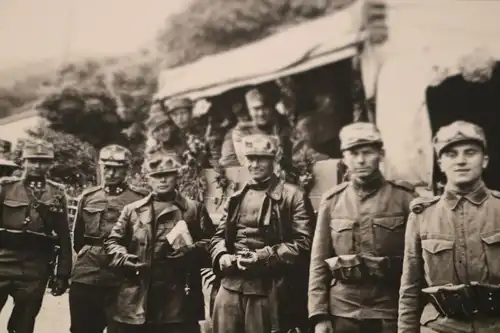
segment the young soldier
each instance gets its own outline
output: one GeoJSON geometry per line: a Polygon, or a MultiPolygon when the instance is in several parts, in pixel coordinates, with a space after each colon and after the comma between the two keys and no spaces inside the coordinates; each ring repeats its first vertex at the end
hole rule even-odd
{"type": "Polygon", "coordinates": [[[320,204],[312,248],[309,282],[309,316],[315,326],[315,333],[395,333],[397,329],[398,301],[398,292],[402,266],[404,246],[404,234],[411,201],[415,196],[413,189],[409,184],[386,180],[381,173],[379,166],[384,154],[380,133],[373,124],[360,122],[345,126],[340,133],[343,160],[347,167],[349,175],[349,181],[336,186],[325,193],[320,204]]]}
{"type": "Polygon", "coordinates": [[[214,333],[239,332],[254,333],[287,332],[296,328],[304,329],[307,321],[307,270],[314,223],[314,210],[308,197],[294,185],[285,183],[274,174],[274,170],[277,145],[271,136],[255,134],[244,137],[243,152],[247,159],[247,167],[252,178],[242,189],[231,196],[226,207],[226,211],[211,242],[210,249],[215,273],[222,277],[221,286],[215,299],[213,318],[213,329],[214,333]]]}
{"type": "Polygon", "coordinates": [[[35,321],[40,309],[48,281],[56,259],[54,253],[59,247],[58,263],[55,277],[51,284],[52,294],[56,296],[62,295],[66,291],[72,263],[71,246],[67,212],[67,202],[63,186],[47,179],[47,175],[54,158],[54,150],[52,144],[39,140],[26,142],[22,152],[24,171],[22,177],[2,178],[0,184],[0,309],[3,307],[9,295],[14,298],[14,307],[7,328],[10,333],[33,333],[35,321]]]}
{"type": "Polygon", "coordinates": [[[131,157],[131,152],[122,146],[114,145],[105,146],[100,152],[99,159],[104,184],[85,190],[80,198],[74,223],[74,249],[77,254],[76,262],[72,273],[69,300],[71,319],[71,333],[101,333],[108,325],[108,333],[113,332],[112,323],[112,309],[116,301],[116,293],[120,278],[108,268],[108,259],[103,247],[103,242],[116,222],[124,206],[146,196],[147,192],[135,188],[126,183],[126,179],[131,157]]]}
{"type": "Polygon", "coordinates": [[[406,244],[400,294],[399,333],[471,333],[500,332],[500,192],[488,190],[483,182],[482,173],[488,164],[485,135],[482,129],[476,125],[461,120],[440,128],[434,139],[434,147],[438,157],[438,162],[447,179],[443,195],[427,199],[422,198],[413,201],[406,234],[406,244]]]}
{"type": "Polygon", "coordinates": [[[111,257],[111,266],[121,270],[125,277],[119,288],[115,320],[119,322],[120,333],[158,333],[162,332],[177,333],[194,333],[200,330],[198,323],[204,316],[204,305],[201,284],[200,268],[205,264],[209,265],[207,248],[209,240],[216,230],[203,204],[187,199],[175,190],[178,170],[181,166],[177,156],[158,152],[147,156],[145,162],[145,172],[153,192],[145,198],[130,204],[125,207],[105,244],[107,252],[111,257]]]}

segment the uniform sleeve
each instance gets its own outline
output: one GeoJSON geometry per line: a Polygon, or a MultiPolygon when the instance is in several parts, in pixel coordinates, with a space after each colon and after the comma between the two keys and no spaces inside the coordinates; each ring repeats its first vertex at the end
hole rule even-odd
{"type": "Polygon", "coordinates": [[[420,333],[420,313],[422,308],[421,299],[421,290],[425,284],[423,264],[421,242],[418,225],[418,217],[411,212],[407,225],[405,237],[405,246],[403,266],[403,271],[401,279],[399,302],[398,333],[420,333]]]}
{"type": "Polygon", "coordinates": [[[209,248],[210,241],[213,236],[215,232],[215,227],[208,212],[203,204],[200,204],[199,215],[199,219],[200,231],[199,238],[195,242],[194,246],[195,248],[195,252],[201,267],[200,268],[210,267],[209,248]]]}
{"type": "Polygon", "coordinates": [[[61,202],[63,209],[62,214],[58,214],[58,217],[55,222],[55,231],[58,236],[58,241],[60,249],[58,260],[57,271],[57,276],[64,277],[69,277],[71,273],[72,267],[72,255],[71,238],[69,228],[69,222],[67,204],[67,198],[64,192],[62,194],[61,202]]]}
{"type": "Polygon", "coordinates": [[[228,211],[229,199],[225,204],[222,217],[217,227],[214,235],[210,241],[209,246],[209,250],[212,262],[213,270],[215,274],[220,274],[219,267],[219,260],[222,255],[228,253],[228,251],[225,240],[226,226],[228,215],[228,211]]]}
{"type": "Polygon", "coordinates": [[[128,252],[126,247],[127,241],[130,237],[131,231],[131,223],[130,219],[131,215],[131,209],[127,206],[123,209],[117,222],[112,229],[109,235],[105,241],[104,246],[105,250],[110,257],[110,267],[119,267],[123,260],[123,259],[128,252]]]}
{"type": "Polygon", "coordinates": [[[294,265],[300,257],[309,253],[311,248],[314,220],[314,210],[309,198],[302,192],[297,192],[293,197],[291,202],[292,208],[291,232],[291,237],[289,241],[270,246],[266,246],[262,249],[256,250],[257,257],[269,266],[280,265],[284,264],[289,265],[294,265]]]}
{"type": "Polygon", "coordinates": [[[83,195],[78,201],[78,203],[74,219],[73,228],[73,248],[76,253],[80,252],[84,245],[84,238],[85,224],[82,218],[82,209],[83,211],[85,197],[83,195]]]}
{"type": "Polygon", "coordinates": [[[335,255],[331,241],[330,224],[331,217],[330,214],[330,201],[324,198],[320,204],[312,245],[309,275],[308,304],[309,317],[312,319],[329,314],[329,287],[331,280],[331,276],[325,260],[335,255]]]}

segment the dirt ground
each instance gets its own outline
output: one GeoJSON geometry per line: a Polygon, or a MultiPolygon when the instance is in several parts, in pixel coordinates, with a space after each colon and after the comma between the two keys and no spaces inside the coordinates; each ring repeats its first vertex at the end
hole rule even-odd
{"type": "MultiPolygon", "coordinates": [[[[38,317],[35,329],[35,333],[69,333],[70,321],[68,299],[68,293],[67,293],[59,297],[55,297],[49,294],[46,294],[44,300],[42,308],[38,317]]],[[[0,314],[0,332],[7,332],[6,327],[12,308],[12,300],[10,299],[0,314]]]]}

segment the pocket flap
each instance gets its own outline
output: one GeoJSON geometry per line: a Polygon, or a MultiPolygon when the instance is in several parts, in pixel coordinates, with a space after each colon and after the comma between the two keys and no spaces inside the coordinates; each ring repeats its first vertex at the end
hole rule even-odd
{"type": "Polygon", "coordinates": [[[332,219],[330,224],[332,229],[333,229],[337,232],[353,229],[353,227],[355,222],[354,220],[344,219],[332,219]]]}
{"type": "Polygon", "coordinates": [[[500,232],[487,236],[481,236],[482,241],[489,245],[495,244],[496,243],[500,243],[500,232]]]}
{"type": "Polygon", "coordinates": [[[422,248],[427,251],[433,254],[436,254],[443,251],[448,250],[452,250],[453,248],[454,242],[452,241],[436,239],[428,239],[426,240],[422,240],[422,248]]]}
{"type": "Polygon", "coordinates": [[[93,214],[99,213],[104,211],[104,208],[94,207],[84,207],[83,210],[88,213],[93,214]]]}
{"type": "Polygon", "coordinates": [[[396,216],[392,217],[384,217],[374,218],[373,223],[375,225],[380,226],[384,228],[392,230],[397,228],[398,227],[399,227],[405,223],[405,217],[403,216],[396,216]]]}
{"type": "Polygon", "coordinates": [[[350,268],[358,266],[362,263],[358,255],[343,255],[341,256],[333,257],[325,260],[325,261],[331,270],[334,270],[342,268],[350,268]]]}
{"type": "Polygon", "coordinates": [[[30,204],[27,202],[11,200],[6,199],[5,201],[4,199],[4,205],[10,207],[17,208],[22,207],[26,207],[30,204]]]}

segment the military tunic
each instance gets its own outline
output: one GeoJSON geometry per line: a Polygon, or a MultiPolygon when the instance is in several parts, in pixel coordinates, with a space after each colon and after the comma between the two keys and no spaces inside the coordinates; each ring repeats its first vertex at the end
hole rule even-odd
{"type": "MultiPolygon", "coordinates": [[[[359,187],[353,181],[343,183],[335,187],[323,196],[319,209],[316,229],[312,249],[309,284],[309,298],[308,305],[310,319],[328,318],[330,314],[336,317],[358,320],[377,319],[395,321],[397,317],[398,285],[404,247],[404,236],[410,201],[416,196],[410,184],[385,180],[381,175],[369,186],[359,187]],[[332,276],[331,269],[342,269],[340,263],[346,258],[353,258],[353,255],[362,256],[370,256],[391,261],[396,269],[389,272],[381,280],[365,279],[351,283],[332,276]],[[330,267],[325,263],[327,259],[337,260],[338,267],[330,267]]],[[[395,323],[392,330],[395,331],[395,323]]]]}
{"type": "Polygon", "coordinates": [[[33,332],[36,317],[39,313],[49,277],[52,274],[49,263],[53,258],[54,245],[59,246],[60,250],[56,272],[56,276],[65,279],[69,278],[72,262],[70,235],[69,231],[66,198],[63,185],[47,180],[31,188],[22,178],[2,178],[0,185],[0,308],[3,307],[9,295],[14,298],[15,304],[12,315],[9,321],[9,329],[15,329],[17,333],[28,333],[33,332]]]}
{"type": "Polygon", "coordinates": [[[463,196],[446,187],[443,196],[426,199],[417,199],[412,204],[412,213],[409,218],[406,236],[406,245],[399,303],[400,310],[398,326],[398,333],[436,332],[445,333],[461,333],[500,332],[500,317],[493,319],[478,318],[470,321],[453,319],[442,316],[432,304],[422,297],[422,288],[449,284],[456,285],[477,282],[500,285],[500,193],[487,189],[483,182],[474,191],[463,196]]]}
{"type": "MultiPolygon", "coordinates": [[[[100,332],[112,322],[113,308],[116,301],[116,289],[122,278],[114,271],[108,267],[109,261],[103,246],[103,242],[110,232],[125,205],[143,198],[148,192],[126,185],[120,186],[98,186],[85,190],[80,199],[74,224],[74,249],[77,254],[77,258],[72,272],[70,294],[71,332],[83,332],[87,333],[100,332]]],[[[108,331],[113,330],[109,326],[108,331]]]]}

